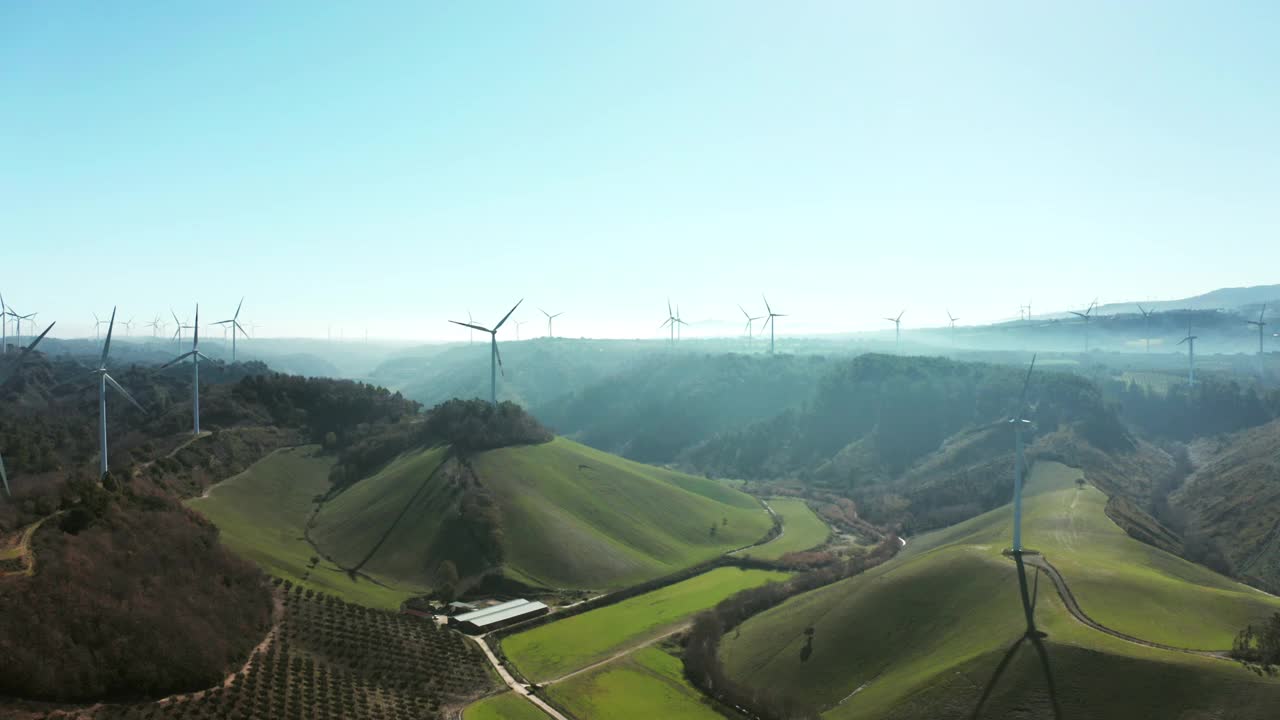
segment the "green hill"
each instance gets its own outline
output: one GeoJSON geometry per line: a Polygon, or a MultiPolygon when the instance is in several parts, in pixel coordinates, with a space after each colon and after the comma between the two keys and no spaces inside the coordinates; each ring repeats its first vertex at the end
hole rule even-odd
{"type": "MultiPolygon", "coordinates": [[[[1008,545],[1010,516],[1007,506],[910,542],[900,558],[856,577],[798,597],[748,621],[724,639],[720,655],[732,678],[816,705],[829,717],[971,717],[999,665],[1024,630],[1014,567],[1000,552],[1008,545]]],[[[1235,630],[1280,608],[1280,602],[1129,537],[1104,516],[1105,498],[1095,488],[1075,486],[1076,472],[1055,463],[1039,463],[1028,485],[1025,534],[1028,545],[1041,550],[1066,578],[1084,611],[1097,621],[1130,635],[1175,646],[1226,649],[1235,630]]],[[[1089,628],[1070,617],[1047,578],[1030,575],[1038,583],[1036,623],[1050,634],[1045,644],[1057,700],[1066,718],[1219,717],[1229,707],[1236,717],[1266,717],[1280,697],[1280,682],[1251,674],[1229,661],[1133,644],[1089,628]]],[[[992,689],[981,717],[1052,717],[1052,701],[1035,648],[1023,642],[992,689]]]]}
{"type": "Polygon", "coordinates": [[[459,458],[444,447],[408,453],[328,501],[317,515],[310,533],[320,550],[341,564],[402,585],[429,586],[440,583],[439,565],[450,559],[465,579],[499,566],[507,577],[530,584],[558,588],[613,588],[660,576],[758,540],[770,527],[769,517],[753,498],[714,481],[639,464],[561,438],[548,443],[501,448],[459,458]]]}

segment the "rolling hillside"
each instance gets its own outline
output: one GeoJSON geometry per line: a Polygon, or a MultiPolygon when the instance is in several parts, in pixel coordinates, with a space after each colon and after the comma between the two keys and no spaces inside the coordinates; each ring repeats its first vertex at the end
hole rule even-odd
{"type": "Polygon", "coordinates": [[[317,515],[310,535],[320,549],[340,564],[401,585],[430,586],[440,583],[439,563],[450,559],[464,579],[500,566],[505,576],[532,585],[559,588],[608,588],[624,586],[666,574],[760,539],[769,529],[771,520],[755,500],[720,483],[628,461],[561,438],[548,443],[502,448],[459,457],[443,446],[407,454],[328,501],[317,515]]]}
{"type": "MultiPolygon", "coordinates": [[[[911,542],[900,558],[861,575],[793,599],[746,622],[722,641],[721,657],[732,677],[811,703],[831,718],[1052,717],[1054,701],[1070,718],[1207,717],[1267,717],[1280,697],[1280,682],[1252,674],[1230,661],[1137,645],[1090,628],[1071,618],[1046,576],[1030,575],[1037,592],[1037,624],[1049,634],[1044,644],[1054,688],[1051,694],[1033,646],[1025,642],[1013,653],[1002,677],[996,677],[1002,660],[1023,632],[1014,565],[1000,554],[1010,535],[1007,506],[911,542]],[[989,691],[982,713],[974,713],[989,691]]],[[[1129,538],[1105,517],[1103,495],[1091,486],[1076,487],[1077,472],[1053,463],[1038,463],[1028,488],[1025,540],[1063,573],[1082,609],[1095,620],[1130,635],[1174,646],[1225,649],[1238,628],[1280,609],[1279,601],[1129,538]]]]}

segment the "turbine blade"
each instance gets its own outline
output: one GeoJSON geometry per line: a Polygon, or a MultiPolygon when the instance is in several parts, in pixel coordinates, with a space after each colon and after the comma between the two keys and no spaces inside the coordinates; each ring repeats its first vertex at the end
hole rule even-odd
{"type": "Polygon", "coordinates": [[[762,299],[763,299],[766,306],[766,308],[770,315],[772,315],[772,310],[767,301],[767,297],[762,293],[762,299]]]}
{"type": "Polygon", "coordinates": [[[564,312],[560,312],[553,315],[551,316],[553,320],[556,317],[558,317],[564,314],[564,312]]]}
{"type": "Polygon", "coordinates": [[[669,318],[664,321],[659,327],[658,329],[662,329],[672,322],[673,318],[669,318]]]}
{"type": "Polygon", "coordinates": [[[1022,420],[1021,416],[1026,406],[1026,400],[1028,392],[1029,384],[1037,356],[1034,354],[1025,377],[1019,404],[1018,409],[1018,416],[1016,419],[1022,420]]]}
{"type": "Polygon", "coordinates": [[[103,375],[105,380],[125,397],[130,402],[140,410],[146,412],[144,408],[116,381],[108,374],[104,373],[103,375]]]}
{"type": "Polygon", "coordinates": [[[523,301],[521,298],[511,309],[494,328],[493,331],[494,332],[501,328],[523,301]]]}
{"type": "Polygon", "coordinates": [[[234,320],[238,319],[238,316],[244,301],[244,297],[242,297],[238,305],[235,313],[233,317],[233,321],[234,320]]]}
{"type": "Polygon", "coordinates": [[[498,344],[496,340],[496,333],[491,335],[492,350],[496,359],[499,370],[503,377],[505,378],[505,369],[504,369],[498,344]]]}
{"type": "Polygon", "coordinates": [[[107,335],[104,344],[103,351],[101,357],[100,367],[105,368],[110,346],[114,322],[114,318],[117,310],[113,307],[111,318],[107,335]]]}
{"type": "Polygon", "coordinates": [[[183,354],[166,363],[158,368],[162,370],[174,365],[183,360],[196,354],[198,352],[193,350],[183,354]]]}
{"type": "Polygon", "coordinates": [[[198,344],[198,332],[199,324],[198,320],[199,314],[198,302],[195,311],[195,320],[193,325],[191,328],[193,331],[193,350],[198,344]]]}
{"type": "Polygon", "coordinates": [[[895,322],[900,321],[901,317],[905,314],[905,310],[901,311],[895,320],[895,322]]]}
{"type": "Polygon", "coordinates": [[[457,321],[449,320],[448,322],[465,327],[486,332],[494,332],[490,330],[490,329],[476,325],[461,322],[457,321]]]}
{"type": "Polygon", "coordinates": [[[24,348],[22,357],[25,357],[27,353],[33,351],[37,344],[43,339],[56,323],[56,321],[49,324],[49,326],[25,348],[24,348]]]}
{"type": "Polygon", "coordinates": [[[738,306],[743,313],[746,318],[750,319],[750,318],[749,314],[745,310],[739,303],[738,306]]]}

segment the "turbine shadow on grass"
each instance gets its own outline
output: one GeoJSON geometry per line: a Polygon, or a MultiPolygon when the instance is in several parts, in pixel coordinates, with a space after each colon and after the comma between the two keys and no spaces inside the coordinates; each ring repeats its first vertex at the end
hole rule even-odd
{"type": "Polygon", "coordinates": [[[1013,557],[1017,565],[1021,596],[1027,621],[1026,631],[1009,647],[986,686],[971,716],[972,720],[977,720],[982,716],[982,712],[1004,673],[1024,643],[1030,641],[1037,651],[1045,681],[1055,720],[1063,720],[1063,715],[1058,698],[1047,649],[1043,643],[1044,633],[1036,628],[1034,622],[1034,612],[1038,598],[1039,567],[1037,569],[1033,587],[1028,591],[1024,564],[1020,553],[1012,553],[1013,557]]]}

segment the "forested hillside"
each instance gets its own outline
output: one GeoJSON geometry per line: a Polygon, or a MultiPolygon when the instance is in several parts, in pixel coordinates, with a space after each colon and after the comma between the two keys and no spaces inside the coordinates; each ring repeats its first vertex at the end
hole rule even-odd
{"type": "Polygon", "coordinates": [[[566,395],[537,409],[540,418],[560,433],[591,446],[643,462],[671,463],[685,450],[722,432],[738,429],[803,403],[832,362],[821,355],[674,354],[649,357],[624,371],[566,395]]]}

